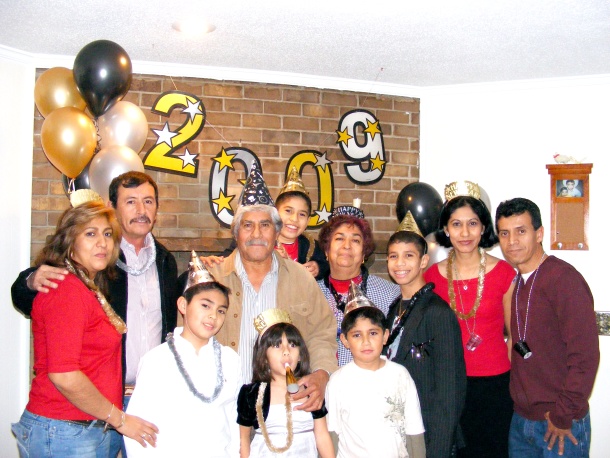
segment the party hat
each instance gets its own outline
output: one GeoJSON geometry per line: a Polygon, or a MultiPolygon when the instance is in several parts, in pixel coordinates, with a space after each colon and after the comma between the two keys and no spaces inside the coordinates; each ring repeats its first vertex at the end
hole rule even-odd
{"type": "Polygon", "coordinates": [[[286,192],[292,192],[290,191],[299,192],[307,195],[309,194],[306,189],[302,180],[296,167],[293,166],[285,183],[279,192],[278,196],[286,192]]]}
{"type": "Polygon", "coordinates": [[[80,189],[70,193],[69,197],[72,207],[76,207],[84,203],[92,201],[99,202],[104,204],[102,197],[96,192],[90,189],[80,189]]]}
{"type": "Polygon", "coordinates": [[[353,205],[340,206],[333,209],[331,216],[331,218],[336,216],[341,215],[353,216],[360,219],[365,219],[365,214],[360,208],[361,202],[361,198],[354,198],[353,205]]]}
{"type": "Polygon", "coordinates": [[[187,283],[185,287],[184,292],[190,288],[196,286],[197,284],[209,282],[213,282],[216,280],[205,267],[201,262],[197,255],[194,249],[191,254],[191,260],[189,263],[189,268],[188,272],[187,283]]]}
{"type": "Polygon", "coordinates": [[[445,198],[447,202],[452,199],[459,196],[469,196],[477,199],[481,199],[481,194],[480,189],[478,184],[470,181],[457,181],[446,185],[444,190],[445,198]]]}
{"type": "Polygon", "coordinates": [[[240,196],[239,203],[240,206],[247,206],[258,205],[260,204],[273,206],[274,202],[271,196],[256,162],[252,162],[251,170],[240,196]]]}
{"type": "Polygon", "coordinates": [[[423,238],[423,236],[410,210],[408,210],[405,216],[401,222],[396,232],[401,231],[408,231],[413,232],[419,235],[423,238]]]}
{"type": "Polygon", "coordinates": [[[352,281],[351,281],[349,286],[347,299],[345,309],[345,315],[351,311],[361,307],[376,307],[364,294],[358,285],[352,281]]]}
{"type": "Polygon", "coordinates": [[[291,318],[288,312],[284,310],[276,308],[272,308],[264,311],[257,316],[254,321],[254,325],[260,336],[262,336],[266,330],[275,324],[280,323],[287,323],[292,324],[291,318]]]}

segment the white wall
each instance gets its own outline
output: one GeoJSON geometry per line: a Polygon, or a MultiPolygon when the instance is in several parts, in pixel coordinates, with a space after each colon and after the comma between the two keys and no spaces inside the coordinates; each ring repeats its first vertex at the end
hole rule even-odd
{"type": "Polygon", "coordinates": [[[2,211],[0,215],[0,251],[2,258],[0,265],[0,346],[2,350],[0,377],[2,392],[0,399],[0,457],[18,457],[16,443],[10,428],[10,423],[18,421],[26,402],[29,389],[29,322],[13,309],[9,288],[19,272],[30,264],[31,189],[33,136],[33,90],[35,70],[26,57],[14,54],[8,55],[0,51],[0,99],[2,103],[0,114],[0,192],[2,199],[2,211]]]}
{"type": "MultiPolygon", "coordinates": [[[[515,197],[526,197],[536,202],[541,209],[544,227],[547,231],[543,245],[548,252],[573,264],[586,278],[593,292],[596,311],[610,311],[610,293],[607,288],[606,250],[607,218],[608,180],[610,176],[610,109],[610,76],[572,79],[564,79],[461,86],[431,89],[421,94],[421,160],[420,180],[434,186],[443,197],[444,184],[459,180],[470,180],[478,183],[489,194],[493,214],[500,201],[515,197]],[[550,212],[550,178],[545,165],[554,163],[554,153],[569,155],[593,163],[590,184],[589,252],[549,251],[550,212]]],[[[591,400],[592,434],[591,457],[598,458],[610,457],[610,438],[605,432],[610,421],[610,337],[600,337],[602,359],[591,400]]],[[[497,247],[493,253],[502,256],[497,247]]]]}

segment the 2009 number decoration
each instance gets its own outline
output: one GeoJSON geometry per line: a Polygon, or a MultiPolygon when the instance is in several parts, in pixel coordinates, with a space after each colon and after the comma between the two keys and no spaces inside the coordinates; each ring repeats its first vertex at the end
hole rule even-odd
{"type": "Polygon", "coordinates": [[[386,163],[383,136],[379,122],[373,114],[365,110],[352,110],[341,117],[337,131],[338,138],[337,142],[343,153],[352,163],[344,166],[347,177],[353,182],[360,185],[371,185],[381,180],[384,176],[386,163]],[[362,139],[358,134],[362,128],[362,139]]]}
{"type": "Polygon", "coordinates": [[[162,94],[154,103],[151,112],[165,116],[169,116],[174,109],[181,108],[186,117],[185,121],[176,132],[170,130],[168,122],[166,122],[162,130],[152,130],[158,137],[156,143],[146,154],[143,160],[145,168],[197,178],[199,165],[197,154],[192,154],[186,146],[182,155],[175,154],[182,146],[186,145],[200,133],[204,126],[206,114],[204,104],[194,95],[178,91],[171,91],[162,94]]]}
{"type": "MultiPolygon", "coordinates": [[[[160,95],[153,105],[151,112],[169,117],[173,110],[182,108],[181,112],[185,115],[185,122],[175,131],[171,130],[167,121],[161,130],[153,129],[157,139],[156,143],[146,154],[143,160],[145,168],[197,178],[199,165],[197,155],[189,152],[187,145],[198,136],[205,124],[206,112],[203,103],[197,96],[179,91],[170,91],[160,95]],[[177,154],[183,146],[182,154],[177,154]]],[[[343,115],[339,123],[337,143],[350,163],[344,165],[345,173],[352,182],[361,185],[372,185],[384,177],[386,163],[383,136],[379,122],[373,114],[365,110],[352,110],[343,115]]],[[[245,148],[223,148],[212,160],[209,183],[209,202],[212,215],[223,227],[230,227],[233,216],[231,204],[236,195],[229,192],[229,171],[235,171],[234,162],[241,163],[247,177],[254,161],[262,172],[261,162],[254,152],[245,148]]],[[[328,221],[334,206],[334,185],[333,174],[327,154],[311,150],[304,150],[296,153],[289,160],[285,168],[286,173],[294,167],[302,174],[304,168],[310,166],[315,170],[317,182],[317,206],[309,220],[308,227],[312,228],[317,227],[328,221]]]]}

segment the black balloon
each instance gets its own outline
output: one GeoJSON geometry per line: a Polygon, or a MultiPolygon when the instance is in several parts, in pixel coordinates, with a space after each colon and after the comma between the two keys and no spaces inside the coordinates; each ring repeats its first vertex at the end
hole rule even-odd
{"type": "Polygon", "coordinates": [[[424,237],[437,230],[443,202],[440,195],[431,185],[421,182],[415,182],[404,187],[399,194],[396,205],[396,214],[400,223],[408,211],[410,211],[424,237]]]}
{"type": "Polygon", "coordinates": [[[90,111],[96,118],[106,112],[115,102],[119,100],[128,92],[132,78],[132,66],[130,58],[122,47],[110,40],[98,40],[88,44],[79,51],[74,62],[73,73],[76,84],[90,111]]]}
{"type": "Polygon", "coordinates": [[[91,162],[89,162],[80,174],[75,178],[71,184],[72,179],[67,176],[62,174],[62,183],[64,191],[68,197],[71,192],[82,189],[90,189],[89,173],[89,169],[91,162]]]}

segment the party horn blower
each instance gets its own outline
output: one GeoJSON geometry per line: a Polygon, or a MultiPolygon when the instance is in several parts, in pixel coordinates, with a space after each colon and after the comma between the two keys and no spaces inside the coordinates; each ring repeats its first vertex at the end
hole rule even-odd
{"type": "Polygon", "coordinates": [[[288,362],[285,363],[286,375],[286,384],[288,393],[293,394],[297,393],[299,391],[299,387],[297,383],[297,380],[288,362]]]}

